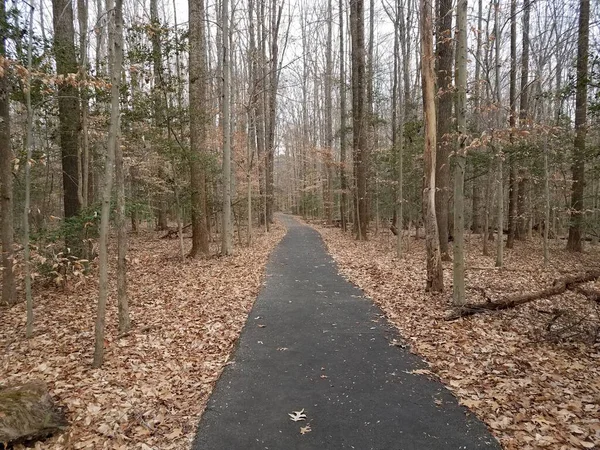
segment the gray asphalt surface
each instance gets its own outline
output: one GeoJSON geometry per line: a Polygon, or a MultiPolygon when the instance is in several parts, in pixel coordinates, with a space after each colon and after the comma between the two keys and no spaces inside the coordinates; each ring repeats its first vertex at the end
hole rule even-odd
{"type": "Polygon", "coordinates": [[[282,449],[356,449],[360,450],[449,449],[500,449],[499,445],[481,422],[465,409],[441,383],[411,372],[426,365],[406,348],[390,345],[393,340],[402,342],[402,338],[387,323],[380,310],[355,287],[340,276],[318,233],[287,216],[280,216],[288,228],[287,234],[272,255],[268,264],[266,282],[250,314],[231,362],[218,381],[198,428],[192,450],[282,449]],[[303,410],[306,421],[293,422],[288,414],[303,410]],[[311,431],[304,435],[299,431],[308,425],[311,431]]]}

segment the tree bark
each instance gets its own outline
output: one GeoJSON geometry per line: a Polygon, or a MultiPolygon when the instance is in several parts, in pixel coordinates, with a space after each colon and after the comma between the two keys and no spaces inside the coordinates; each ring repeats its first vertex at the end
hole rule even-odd
{"type": "Polygon", "coordinates": [[[95,345],[93,367],[97,368],[103,365],[106,306],[108,295],[108,246],[110,211],[110,206],[116,147],[118,143],[120,120],[120,92],[123,58],[122,38],[118,38],[117,33],[122,30],[122,4],[122,0],[107,0],[107,10],[111,14],[109,37],[109,57],[111,84],[111,104],[110,123],[107,152],[105,164],[104,185],[102,195],[102,203],[99,245],[99,290],[97,314],[95,326],[95,345]]]}
{"type": "Polygon", "coordinates": [[[209,254],[209,245],[207,219],[208,217],[206,197],[206,178],[205,167],[207,155],[207,129],[209,118],[206,108],[210,107],[208,97],[208,74],[206,62],[206,29],[204,0],[189,0],[189,41],[190,45],[189,58],[189,89],[190,147],[191,199],[192,229],[192,247],[189,256],[196,257],[200,254],[209,254]]]}
{"type": "Polygon", "coordinates": [[[433,48],[433,32],[431,8],[430,0],[420,0],[421,22],[420,26],[421,32],[421,51],[423,104],[425,131],[424,160],[425,167],[424,172],[425,180],[423,194],[425,229],[427,269],[426,291],[441,292],[443,288],[443,271],[441,261],[438,230],[435,207],[436,187],[436,116],[435,93],[435,78],[433,48]]]}
{"type": "Polygon", "coordinates": [[[567,249],[576,252],[582,252],[582,235],[584,206],[585,160],[587,125],[587,96],[589,45],[589,30],[590,0],[580,0],[577,60],[576,99],[575,120],[575,127],[576,135],[574,143],[574,152],[572,160],[572,174],[573,182],[570,207],[571,213],[567,249]]]}
{"type": "MultiPolygon", "coordinates": [[[[57,75],[63,78],[58,84],[59,131],[62,160],[64,215],[66,219],[76,216],[79,212],[81,207],[79,192],[79,150],[78,141],[80,129],[80,102],[77,84],[65,80],[70,76],[75,76],[78,72],[77,59],[75,45],[74,18],[71,0],[53,0],[54,47],[57,75]]],[[[66,245],[76,250],[80,248],[79,237],[69,236],[66,245]]]]}
{"type": "Polygon", "coordinates": [[[450,135],[451,131],[453,94],[452,87],[453,48],[452,31],[452,0],[437,0],[438,16],[436,38],[436,48],[438,100],[437,117],[436,176],[436,212],[442,260],[450,261],[449,248],[449,203],[450,181],[450,164],[449,157],[451,145],[450,135]]]}
{"type": "Polygon", "coordinates": [[[357,232],[356,239],[361,240],[367,240],[368,215],[367,206],[367,193],[368,141],[365,108],[366,93],[365,78],[365,54],[364,31],[364,0],[350,0],[350,14],[352,45],[352,88],[353,138],[354,162],[356,182],[356,192],[357,232]]]}
{"type": "MultiPolygon", "coordinates": [[[[13,267],[14,252],[13,247],[14,241],[13,218],[13,177],[12,168],[14,156],[12,150],[10,130],[10,100],[9,96],[10,86],[7,74],[7,66],[3,65],[0,69],[0,187],[0,209],[2,258],[2,294],[1,303],[10,305],[16,302],[16,298],[13,267]]],[[[4,30],[6,23],[5,0],[0,0],[0,57],[5,61],[6,53],[5,38],[7,34],[4,30]]]]}
{"type": "MultiPolygon", "coordinates": [[[[511,145],[513,140],[513,131],[516,126],[516,71],[517,73],[516,61],[517,57],[516,52],[516,38],[517,30],[516,19],[517,13],[516,0],[511,0],[510,17],[510,75],[509,98],[510,106],[509,125],[511,129],[511,145]]],[[[514,145],[509,158],[509,198],[508,227],[507,248],[513,248],[516,235],[517,203],[518,192],[517,188],[518,187],[516,158],[514,145]]]]}
{"type": "Polygon", "coordinates": [[[232,249],[231,228],[232,224],[231,219],[231,140],[230,117],[230,66],[229,43],[229,11],[228,0],[222,0],[222,17],[221,21],[222,35],[222,69],[223,73],[222,100],[222,122],[223,144],[223,209],[222,238],[221,253],[224,255],[230,255],[234,249],[232,249]]]}
{"type": "Polygon", "coordinates": [[[347,144],[346,139],[346,83],[344,39],[345,41],[344,24],[344,19],[343,0],[339,0],[339,4],[338,8],[340,25],[339,26],[340,82],[339,86],[340,94],[340,191],[341,189],[340,204],[341,226],[344,233],[347,229],[347,192],[348,188],[346,174],[346,148],[347,144]]]}
{"type": "Polygon", "coordinates": [[[466,118],[467,58],[467,0],[459,0],[457,8],[457,29],[456,76],[455,74],[457,93],[456,113],[458,132],[458,139],[455,162],[454,185],[454,224],[453,265],[453,305],[461,305],[465,303],[465,274],[464,251],[464,185],[466,158],[467,125],[466,118]]]}

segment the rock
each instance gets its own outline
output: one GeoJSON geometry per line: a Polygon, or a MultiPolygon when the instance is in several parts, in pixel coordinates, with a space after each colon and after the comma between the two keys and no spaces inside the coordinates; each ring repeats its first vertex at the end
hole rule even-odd
{"type": "Polygon", "coordinates": [[[0,387],[0,444],[17,443],[42,439],[65,429],[68,424],[63,413],[54,403],[44,382],[36,380],[19,386],[12,386],[0,387]]]}

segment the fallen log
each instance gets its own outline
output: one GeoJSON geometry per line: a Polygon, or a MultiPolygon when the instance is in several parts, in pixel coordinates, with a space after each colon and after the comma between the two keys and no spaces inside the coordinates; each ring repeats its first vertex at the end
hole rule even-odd
{"type": "Polygon", "coordinates": [[[504,299],[496,301],[489,301],[485,303],[470,303],[452,310],[445,319],[449,321],[468,316],[488,311],[496,311],[508,309],[540,299],[548,298],[557,295],[561,294],[568,290],[573,290],[581,284],[596,280],[600,277],[600,271],[591,271],[584,274],[566,277],[562,279],[554,281],[552,287],[540,291],[528,293],[512,295],[504,299]]]}
{"type": "Polygon", "coordinates": [[[45,438],[65,429],[68,425],[63,413],[55,404],[51,398],[45,383],[41,381],[33,381],[23,385],[0,388],[0,443],[13,444],[29,442],[45,438]]]}
{"type": "MultiPolygon", "coordinates": [[[[177,236],[179,232],[178,228],[174,229],[169,229],[165,235],[161,236],[161,239],[168,239],[177,236]]],[[[182,232],[186,230],[187,228],[191,227],[192,224],[190,223],[182,228],[182,232]]]]}

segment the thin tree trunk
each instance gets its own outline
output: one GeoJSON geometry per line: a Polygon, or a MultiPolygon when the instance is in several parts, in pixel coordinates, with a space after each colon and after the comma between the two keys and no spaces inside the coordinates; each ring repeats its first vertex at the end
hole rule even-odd
{"type": "MultiPolygon", "coordinates": [[[[497,160],[497,194],[498,198],[497,217],[497,227],[498,231],[496,245],[496,267],[503,267],[503,256],[504,246],[503,233],[504,211],[503,167],[503,161],[504,157],[499,139],[493,147],[495,151],[497,160]]],[[[499,17],[500,1],[496,0],[494,16],[495,28],[494,27],[495,43],[495,94],[497,105],[497,111],[496,123],[499,129],[502,123],[500,113],[502,105],[501,100],[500,75],[500,32],[499,17]]]]}
{"type": "Polygon", "coordinates": [[[88,206],[89,184],[89,148],[88,127],[89,105],[87,92],[88,54],[88,7],[87,0],[77,0],[78,17],[80,37],[79,41],[80,51],[80,59],[82,83],[81,96],[81,137],[80,180],[79,184],[80,200],[81,204],[84,208],[88,206]]]}
{"type": "Polygon", "coordinates": [[[102,194],[102,205],[99,244],[99,289],[98,306],[95,327],[95,346],[93,367],[98,368],[103,364],[104,356],[104,343],[106,306],[108,295],[108,243],[110,212],[110,206],[116,147],[118,143],[118,138],[120,122],[120,106],[119,108],[122,63],[123,59],[123,49],[119,44],[123,41],[117,37],[118,31],[122,30],[122,0],[107,0],[107,9],[111,15],[109,37],[109,57],[111,84],[111,108],[107,155],[105,163],[104,188],[102,194]]]}
{"type": "Polygon", "coordinates": [[[424,159],[425,165],[425,184],[423,193],[424,197],[423,201],[424,207],[427,271],[426,291],[441,292],[443,288],[443,273],[439,243],[438,229],[435,209],[436,185],[436,120],[434,59],[433,50],[433,31],[431,5],[429,0],[420,0],[421,21],[422,81],[425,134],[424,159]]]}
{"type": "MultiPolygon", "coordinates": [[[[13,268],[14,251],[13,246],[14,241],[13,218],[13,177],[12,168],[14,156],[12,151],[10,127],[10,99],[9,95],[10,89],[9,81],[6,71],[0,78],[0,201],[0,209],[2,256],[2,294],[1,303],[10,305],[16,302],[16,297],[13,268]]],[[[5,34],[3,31],[0,35],[0,55],[2,59],[6,57],[5,34]]],[[[0,0],[0,24],[6,24],[5,0],[0,0]]]]}
{"type": "MultiPolygon", "coordinates": [[[[129,331],[131,324],[128,301],[127,288],[127,269],[126,258],[128,246],[127,227],[125,205],[125,181],[123,155],[120,139],[120,112],[116,122],[116,133],[114,137],[115,170],[116,174],[116,215],[117,237],[117,293],[118,315],[118,330],[120,334],[129,331]]],[[[113,69],[121,81],[121,74],[123,55],[123,23],[122,10],[115,10],[114,38],[115,56],[115,67],[113,69]]]]}
{"type": "Polygon", "coordinates": [[[341,196],[340,201],[341,228],[345,232],[347,229],[347,192],[348,188],[346,174],[346,119],[346,83],[344,39],[345,41],[344,24],[344,19],[343,0],[339,0],[339,19],[340,23],[339,28],[340,85],[339,83],[340,95],[340,183],[341,196]]]}
{"type": "Polygon", "coordinates": [[[31,176],[30,165],[33,149],[33,139],[34,113],[31,100],[31,87],[33,32],[33,19],[34,7],[30,6],[28,43],[27,58],[28,63],[27,84],[25,93],[27,112],[26,150],[25,175],[25,197],[23,217],[23,233],[25,286],[27,315],[26,330],[26,337],[31,338],[33,334],[33,302],[31,286],[30,257],[30,250],[29,246],[30,240],[29,214],[30,208],[31,176]]]}
{"type": "Polygon", "coordinates": [[[221,253],[228,256],[232,253],[231,228],[231,143],[230,116],[230,65],[229,42],[229,11],[228,0],[222,0],[222,59],[223,81],[222,98],[223,112],[222,122],[223,144],[223,209],[222,240],[221,253]]]}
{"type": "Polygon", "coordinates": [[[550,208],[549,169],[547,135],[544,139],[544,190],[545,204],[544,208],[545,212],[545,216],[543,234],[544,267],[547,268],[549,263],[549,240],[548,242],[550,223],[550,208]]]}
{"type": "MultiPolygon", "coordinates": [[[[517,57],[516,52],[516,19],[517,13],[516,0],[511,0],[510,17],[510,77],[509,98],[510,106],[509,125],[511,129],[511,145],[513,142],[513,131],[516,126],[516,71],[517,73],[516,61],[517,57]]],[[[507,248],[513,248],[516,235],[517,215],[517,202],[518,192],[517,187],[518,183],[517,176],[517,165],[515,160],[514,145],[512,151],[509,157],[509,199],[507,248]]]]}

